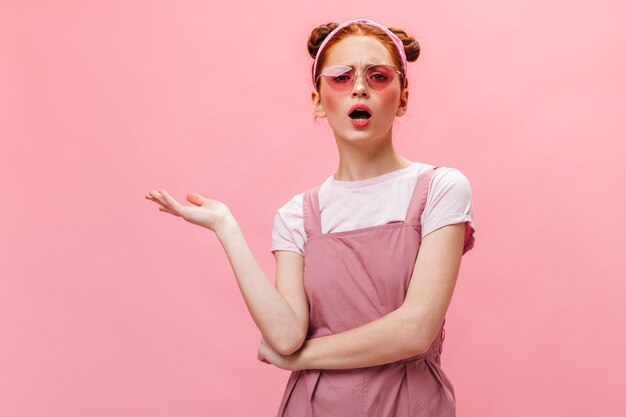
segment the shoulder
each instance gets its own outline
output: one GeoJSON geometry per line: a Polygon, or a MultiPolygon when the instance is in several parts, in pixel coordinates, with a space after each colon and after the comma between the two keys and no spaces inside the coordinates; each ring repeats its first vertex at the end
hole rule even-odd
{"type": "Polygon", "coordinates": [[[293,195],[285,204],[279,207],[277,211],[282,214],[287,215],[293,215],[300,207],[302,209],[304,192],[293,195]]]}
{"type": "Polygon", "coordinates": [[[294,195],[284,204],[278,208],[276,215],[286,219],[298,220],[302,220],[303,216],[303,206],[304,196],[306,192],[316,189],[318,189],[318,193],[324,192],[328,188],[329,180],[328,177],[324,182],[317,186],[311,187],[302,192],[298,193],[294,195]]]}
{"type": "Polygon", "coordinates": [[[303,215],[303,200],[304,192],[292,196],[287,202],[277,209],[275,216],[275,222],[280,222],[286,225],[293,225],[298,223],[302,221],[303,215]]]}
{"type": "Polygon", "coordinates": [[[471,185],[468,178],[460,169],[451,167],[439,167],[433,174],[430,185],[424,212],[422,216],[423,226],[423,236],[446,225],[462,222],[467,222],[466,235],[466,241],[464,249],[464,253],[473,247],[474,239],[474,232],[476,228],[474,221],[471,185]]]}
{"type": "Polygon", "coordinates": [[[279,250],[288,250],[296,252],[303,255],[304,251],[304,244],[307,238],[304,226],[303,211],[304,196],[306,192],[315,188],[310,189],[294,195],[276,211],[272,233],[273,239],[272,248],[272,252],[279,250]]]}
{"type": "Polygon", "coordinates": [[[449,192],[461,194],[467,194],[471,195],[471,185],[468,178],[460,169],[452,167],[446,167],[442,166],[435,170],[432,177],[429,189],[429,193],[438,194],[449,192]]]}
{"type": "Polygon", "coordinates": [[[272,252],[279,250],[287,250],[302,254],[302,246],[300,229],[302,222],[302,200],[303,192],[293,196],[276,211],[272,229],[272,252]]]}

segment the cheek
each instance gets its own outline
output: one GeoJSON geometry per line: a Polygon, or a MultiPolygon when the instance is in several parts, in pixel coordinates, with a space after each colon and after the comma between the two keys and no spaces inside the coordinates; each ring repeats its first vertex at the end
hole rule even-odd
{"type": "Polygon", "coordinates": [[[387,109],[395,114],[396,108],[399,102],[399,96],[397,91],[390,89],[388,90],[390,91],[384,90],[379,95],[381,103],[384,109],[387,109]]]}
{"type": "Polygon", "coordinates": [[[338,97],[337,97],[332,94],[329,94],[324,97],[324,106],[327,112],[332,113],[336,112],[336,111],[338,107],[338,97]]]}

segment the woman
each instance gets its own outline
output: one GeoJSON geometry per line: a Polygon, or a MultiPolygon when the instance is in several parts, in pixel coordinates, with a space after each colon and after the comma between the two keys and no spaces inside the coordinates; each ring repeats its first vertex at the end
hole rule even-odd
{"type": "Polygon", "coordinates": [[[326,117],[333,131],[339,152],[339,168],[320,185],[296,195],[277,211],[274,222],[272,251],[277,259],[275,289],[257,263],[226,204],[194,194],[186,196],[193,206],[182,206],[164,190],[150,192],[146,197],[161,205],[159,209],[215,231],[226,252],[247,305],[263,336],[258,353],[259,360],[291,371],[277,416],[455,416],[455,389],[440,366],[445,318],[457,278],[462,255],[473,247],[475,227],[472,218],[471,190],[467,178],[457,169],[411,161],[396,153],[392,141],[392,126],[397,116],[405,115],[408,103],[407,61],[416,61],[420,45],[399,28],[391,30],[369,19],[358,19],[338,24],[321,25],[311,33],[308,49],[314,59],[312,99],[316,117],[326,117]]]}

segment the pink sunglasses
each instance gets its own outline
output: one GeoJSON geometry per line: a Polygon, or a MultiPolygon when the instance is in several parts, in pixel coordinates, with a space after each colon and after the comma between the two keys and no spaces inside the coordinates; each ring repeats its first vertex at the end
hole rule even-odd
{"type": "MultiPolygon", "coordinates": [[[[355,82],[358,72],[352,66],[344,65],[326,67],[317,78],[315,85],[317,90],[319,78],[323,76],[327,83],[334,91],[342,93],[351,89],[355,82]]],[[[374,64],[367,67],[364,72],[366,76],[366,81],[369,87],[375,90],[381,90],[385,88],[394,81],[396,73],[400,75],[404,80],[404,76],[395,66],[386,64],[374,64]]]]}

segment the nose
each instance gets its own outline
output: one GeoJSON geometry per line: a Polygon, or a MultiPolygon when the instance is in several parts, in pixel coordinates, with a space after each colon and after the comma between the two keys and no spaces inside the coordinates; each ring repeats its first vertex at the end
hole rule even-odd
{"type": "Polygon", "coordinates": [[[365,72],[363,71],[364,72],[357,73],[355,76],[353,88],[353,95],[368,95],[369,93],[369,85],[367,84],[365,72]]]}

